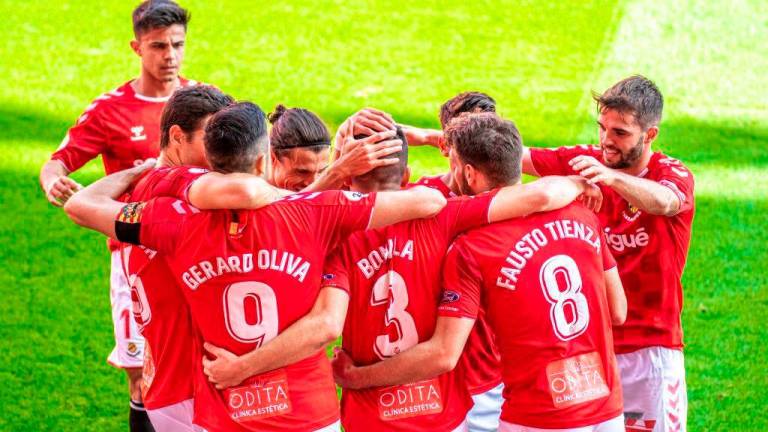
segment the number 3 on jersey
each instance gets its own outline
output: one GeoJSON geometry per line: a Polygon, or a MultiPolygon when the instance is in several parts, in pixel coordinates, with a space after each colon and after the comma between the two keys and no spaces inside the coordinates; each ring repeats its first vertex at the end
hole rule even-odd
{"type": "Polygon", "coordinates": [[[264,283],[252,281],[234,283],[226,288],[223,296],[225,321],[229,334],[235,339],[244,343],[255,343],[260,346],[277,336],[278,332],[278,314],[276,297],[272,288],[264,283]]]}
{"type": "Polygon", "coordinates": [[[374,345],[374,351],[381,360],[397,354],[417,344],[419,339],[413,317],[405,310],[409,302],[409,298],[406,283],[400,274],[394,271],[388,271],[375,282],[371,295],[371,306],[377,306],[390,302],[384,319],[386,328],[393,324],[397,332],[397,338],[393,342],[388,334],[377,335],[374,345]]]}
{"type": "Polygon", "coordinates": [[[544,296],[551,305],[550,310],[550,317],[556,336],[563,341],[568,341],[582,334],[587,328],[589,321],[589,311],[586,296],[581,292],[582,286],[582,279],[577,264],[570,256],[560,254],[549,258],[541,267],[539,277],[544,296]],[[565,286],[561,290],[561,284],[565,286]]]}

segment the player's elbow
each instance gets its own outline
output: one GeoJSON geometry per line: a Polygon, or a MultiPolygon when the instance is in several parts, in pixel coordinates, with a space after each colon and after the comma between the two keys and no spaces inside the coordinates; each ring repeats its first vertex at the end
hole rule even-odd
{"type": "Polygon", "coordinates": [[[80,193],[76,193],[69,198],[63,206],[63,208],[68,217],[75,223],[82,226],[86,226],[86,216],[89,212],[85,201],[86,201],[80,193]]]}
{"type": "Polygon", "coordinates": [[[317,334],[322,345],[326,345],[337,340],[341,336],[343,329],[343,323],[341,323],[328,314],[326,314],[318,319],[317,328],[317,334]]]}
{"type": "Polygon", "coordinates": [[[452,371],[457,365],[461,356],[462,351],[455,352],[454,350],[448,349],[443,347],[443,348],[435,350],[435,354],[433,356],[435,367],[435,373],[440,374],[452,371]]]}
{"type": "Polygon", "coordinates": [[[620,326],[624,324],[626,320],[627,314],[627,306],[625,301],[624,303],[618,306],[611,308],[611,314],[612,324],[615,326],[620,326]]]}
{"type": "Polygon", "coordinates": [[[418,187],[413,189],[415,193],[414,200],[419,210],[422,217],[431,217],[436,215],[444,208],[447,203],[447,199],[438,191],[434,189],[426,187],[418,187]]]}

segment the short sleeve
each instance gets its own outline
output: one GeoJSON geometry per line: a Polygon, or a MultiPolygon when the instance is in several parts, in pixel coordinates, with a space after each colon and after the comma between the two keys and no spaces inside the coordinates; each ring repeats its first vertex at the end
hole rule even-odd
{"type": "Polygon", "coordinates": [[[321,288],[331,287],[339,289],[349,293],[350,291],[350,286],[349,275],[346,267],[344,264],[343,255],[339,249],[326,258],[321,283],[321,288]]]}
{"type": "Polygon", "coordinates": [[[369,225],[376,197],[375,193],[365,194],[347,191],[329,191],[316,193],[291,195],[285,198],[286,200],[305,199],[312,209],[317,232],[326,238],[331,249],[336,247],[339,243],[354,232],[366,229],[369,225]]]}
{"type": "Polygon", "coordinates": [[[482,284],[482,278],[475,260],[468,252],[463,244],[463,240],[459,239],[449,248],[444,262],[442,283],[443,289],[438,311],[439,316],[477,318],[480,310],[480,304],[482,284]]]}
{"type": "Polygon", "coordinates": [[[52,160],[58,160],[63,163],[67,170],[71,172],[75,171],[92,159],[105,152],[107,148],[107,137],[105,129],[101,123],[98,102],[93,102],[79,118],[76,124],[69,129],[59,148],[55,151],[51,157],[52,160]]]}
{"type": "Polygon", "coordinates": [[[169,253],[173,252],[183,227],[183,223],[188,216],[199,211],[180,200],[169,198],[157,198],[146,202],[135,202],[126,204],[116,217],[115,228],[118,240],[126,243],[139,244],[160,252],[169,253]]]}
{"type": "Polygon", "coordinates": [[[672,190],[678,198],[680,202],[680,207],[678,213],[683,213],[692,210],[694,206],[694,181],[693,174],[681,162],[676,159],[665,157],[659,160],[659,172],[657,178],[658,183],[672,190]]]}
{"type": "Polygon", "coordinates": [[[617,264],[613,255],[610,250],[605,233],[602,233],[601,236],[601,249],[600,247],[603,268],[604,272],[610,270],[617,266],[617,264]]]}
{"type": "Polygon", "coordinates": [[[492,201],[498,191],[496,190],[473,196],[463,196],[448,199],[448,203],[444,208],[436,217],[441,226],[444,227],[447,238],[451,240],[463,232],[475,228],[488,224],[488,212],[492,201]]]}
{"type": "Polygon", "coordinates": [[[177,198],[189,203],[188,193],[191,186],[197,179],[209,172],[207,169],[196,167],[185,167],[181,166],[172,168],[161,182],[159,182],[155,190],[155,196],[162,196],[177,198]]]}
{"type": "Polygon", "coordinates": [[[540,177],[551,175],[572,175],[577,173],[570,167],[568,162],[576,156],[585,155],[600,158],[600,151],[595,147],[591,146],[581,145],[582,146],[562,147],[554,149],[548,148],[530,148],[531,160],[536,171],[540,177]]]}

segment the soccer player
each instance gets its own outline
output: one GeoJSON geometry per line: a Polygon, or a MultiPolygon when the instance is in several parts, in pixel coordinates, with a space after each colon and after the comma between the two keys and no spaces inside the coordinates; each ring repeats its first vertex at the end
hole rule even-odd
{"type": "MultiPolygon", "coordinates": [[[[219,357],[205,363],[205,373],[221,388],[239,384],[247,376],[283,366],[289,359],[306,355],[303,351],[313,346],[318,349],[337,337],[343,326],[343,345],[356,363],[368,364],[382,360],[429,338],[434,327],[440,293],[440,267],[448,245],[459,232],[494,221],[563,207],[589,188],[583,180],[552,177],[528,184],[508,186],[493,194],[450,199],[447,206],[435,218],[404,222],[384,228],[356,233],[327,261],[322,291],[313,311],[265,346],[239,358],[218,347],[206,346],[219,357]]],[[[346,430],[464,430],[467,413],[472,404],[462,367],[431,380],[395,387],[344,391],[342,395],[342,423],[346,430]],[[394,403],[398,395],[408,395],[407,399],[394,403]]],[[[408,184],[407,143],[397,165],[380,168],[352,179],[351,191],[365,193],[386,190],[398,190],[408,184]]]]}
{"type": "Polygon", "coordinates": [[[617,83],[597,97],[600,147],[582,146],[553,149],[531,149],[523,168],[533,175],[580,174],[603,189],[605,201],[599,216],[609,244],[618,264],[619,272],[628,297],[628,314],[626,324],[614,329],[615,345],[624,393],[627,431],[648,431],[686,430],[687,403],[681,320],[683,295],[681,281],[689,247],[694,209],[694,176],[681,162],[651,148],[658,135],[664,99],[655,84],[643,76],[632,76],[617,83]]]}
{"type": "MultiPolygon", "coordinates": [[[[77,195],[66,207],[77,222],[128,242],[141,243],[165,254],[175,279],[183,288],[194,320],[204,340],[240,354],[266,343],[310,310],[317,295],[323,263],[327,250],[353,231],[436,214],[446,202],[440,194],[427,188],[367,195],[340,191],[297,194],[257,211],[233,211],[203,212],[176,199],[162,198],[143,204],[121,204],[104,195],[104,183],[96,182],[77,195]],[[118,221],[110,226],[117,209],[121,209],[118,221]]],[[[202,372],[195,375],[195,423],[210,430],[338,430],[338,404],[328,361],[323,351],[319,351],[278,371],[250,377],[243,385],[220,392],[207,382],[202,372]]],[[[253,104],[239,103],[214,114],[207,127],[205,148],[212,167],[221,171],[244,172],[263,162],[267,144],[266,125],[263,113],[253,104]]]]}
{"type": "MultiPolygon", "coordinates": [[[[370,144],[364,144],[351,141],[348,151],[338,157],[329,166],[330,143],[330,134],[324,123],[317,115],[303,108],[288,108],[278,104],[269,117],[272,128],[270,132],[271,162],[270,182],[277,187],[293,191],[317,191],[342,188],[351,176],[365,173],[376,167],[392,164],[393,159],[384,157],[400,151],[401,146],[400,140],[392,139],[370,144]]],[[[378,130],[394,135],[394,128],[378,130]]]]}
{"type": "MultiPolygon", "coordinates": [[[[47,198],[53,205],[60,206],[82,186],[67,176],[101,154],[107,175],[137,165],[146,159],[158,156],[160,131],[159,124],[162,109],[169,96],[179,87],[195,84],[178,76],[184,55],[185,34],[190,14],[173,1],[144,1],[134,10],[132,17],[135,39],[130,42],[131,47],[141,60],[141,69],[139,77],[124,84],[119,87],[96,98],[67,133],[60,147],[41,168],[40,183],[47,198]]],[[[111,286],[110,293],[116,345],[108,359],[113,366],[125,369],[128,375],[131,401],[130,422],[132,431],[143,430],[141,424],[149,424],[141,402],[140,380],[144,341],[130,316],[131,303],[129,287],[122,273],[116,243],[109,243],[112,254],[111,286]]]]}
{"type": "MultiPolygon", "coordinates": [[[[610,309],[616,322],[622,321],[626,306],[614,262],[603,244],[597,217],[580,204],[574,203],[562,209],[534,214],[470,231],[453,242],[443,266],[443,290],[438,320],[431,338],[384,361],[361,367],[354,366],[349,356],[341,352],[333,364],[337,378],[345,387],[360,388],[385,385],[398,385],[432,378],[456,367],[475,320],[483,307],[500,348],[503,366],[505,402],[501,414],[500,431],[579,430],[623,431],[620,389],[612,346],[610,309]]],[[[478,193],[501,186],[519,183],[522,146],[519,134],[513,123],[485,113],[463,116],[453,121],[445,133],[452,145],[451,166],[460,189],[463,193],[478,193]]]]}

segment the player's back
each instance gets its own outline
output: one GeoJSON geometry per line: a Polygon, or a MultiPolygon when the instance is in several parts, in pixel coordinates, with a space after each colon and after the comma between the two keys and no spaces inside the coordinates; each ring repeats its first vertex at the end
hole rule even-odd
{"type": "MultiPolygon", "coordinates": [[[[461,278],[482,278],[482,302],[501,353],[505,388],[502,421],[542,428],[564,428],[591,425],[621,415],[622,402],[615,357],[612,346],[611,321],[605,292],[604,271],[615,264],[606,248],[596,216],[579,204],[572,204],[563,209],[498,223],[469,232],[453,245],[457,259],[448,263],[462,262],[470,272],[461,273],[461,278]]],[[[446,272],[457,272],[465,269],[446,268],[446,272]]]]}
{"type": "MultiPolygon", "coordinates": [[[[174,242],[160,246],[160,250],[173,250],[168,259],[172,272],[187,296],[194,321],[205,341],[240,355],[263,345],[311,310],[319,290],[323,264],[328,248],[350,233],[367,227],[375,197],[335,191],[326,193],[298,194],[259,210],[202,212],[179,201],[168,203],[165,210],[185,216],[157,220],[148,236],[157,236],[161,242],[174,242]]],[[[198,369],[195,376],[195,423],[211,430],[252,430],[315,429],[329,425],[338,419],[338,404],[329,361],[322,350],[314,355],[284,368],[250,378],[240,385],[218,392],[198,369]]]]}
{"type": "MultiPolygon", "coordinates": [[[[144,404],[149,409],[156,409],[192,398],[193,390],[191,379],[197,359],[193,326],[188,307],[181,291],[162,256],[150,249],[132,245],[124,245],[121,251],[124,266],[131,289],[133,301],[133,315],[147,343],[145,350],[142,388],[144,404]]],[[[167,196],[183,198],[189,185],[199,176],[208,171],[199,168],[177,167],[164,167],[148,171],[136,184],[126,201],[145,201],[157,196],[167,196]]]]}
{"type": "MultiPolygon", "coordinates": [[[[355,233],[343,244],[326,265],[325,285],[346,284],[334,278],[346,278],[350,291],[350,304],[342,337],[343,347],[358,365],[371,364],[395,355],[431,337],[434,330],[441,291],[440,272],[446,249],[455,236],[463,230],[487,223],[487,210],[491,196],[452,198],[441,213],[434,218],[409,221],[378,229],[355,233]]],[[[430,380],[399,386],[361,390],[344,390],[342,400],[342,421],[346,430],[431,430],[452,429],[463,421],[472,403],[460,368],[430,380]]]]}

